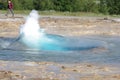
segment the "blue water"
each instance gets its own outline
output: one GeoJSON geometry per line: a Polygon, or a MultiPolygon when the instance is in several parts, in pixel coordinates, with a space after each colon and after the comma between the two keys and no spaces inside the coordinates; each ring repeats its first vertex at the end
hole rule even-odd
{"type": "Polygon", "coordinates": [[[63,48],[59,50],[53,50],[56,48],[48,49],[48,48],[41,50],[29,48],[29,47],[22,43],[21,42],[20,40],[16,40],[16,38],[0,38],[0,60],[11,61],[47,61],[51,62],[68,63],[93,63],[110,64],[118,64],[119,66],[120,58],[120,37],[112,37],[96,36],[78,37],[67,37],[51,35],[48,37],[52,37],[54,36],[54,38],[60,40],[62,44],[62,40],[63,41],[67,43],[61,46],[59,46],[63,48]],[[8,47],[6,44],[8,43],[10,43],[8,47]]]}
{"type": "Polygon", "coordinates": [[[51,51],[76,51],[83,50],[87,50],[100,47],[105,47],[105,45],[106,45],[104,41],[94,40],[92,38],[92,40],[85,38],[66,37],[58,35],[50,34],[45,34],[43,35],[38,38],[35,37],[36,39],[33,38],[33,39],[28,36],[24,36],[24,34],[21,38],[20,41],[28,47],[32,49],[38,50],[51,51]]]}

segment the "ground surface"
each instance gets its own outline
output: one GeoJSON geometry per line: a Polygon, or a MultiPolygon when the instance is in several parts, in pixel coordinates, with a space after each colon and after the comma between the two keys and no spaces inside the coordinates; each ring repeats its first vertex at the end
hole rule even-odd
{"type": "MultiPolygon", "coordinates": [[[[118,17],[117,19],[111,18],[106,18],[108,19],[101,17],[72,17],[56,16],[45,16],[40,18],[40,24],[41,28],[45,29],[45,32],[55,34],[57,34],[69,36],[73,36],[88,35],[111,35],[116,36],[120,35],[120,26],[119,28],[120,23],[120,19],[118,17]]],[[[12,18],[2,17],[0,20],[0,33],[1,31],[0,35],[2,38],[2,36],[6,37],[4,36],[11,37],[18,36],[19,32],[20,25],[25,23],[25,20],[26,16],[23,16],[19,15],[14,18],[12,18]]]]}
{"type": "MultiPolygon", "coordinates": [[[[86,63],[66,64],[62,64],[51,62],[26,62],[8,61],[0,61],[0,80],[120,80],[120,73],[116,74],[110,73],[119,70],[119,68],[117,67],[108,66],[104,65],[97,65],[86,63]],[[102,74],[103,72],[104,74],[104,75],[102,74]]],[[[82,36],[86,35],[113,36],[120,36],[120,23],[119,19],[98,17],[73,17],[55,16],[42,16],[40,19],[40,24],[41,28],[45,29],[45,32],[53,34],[56,34],[66,36],[82,36]]],[[[8,18],[1,14],[0,19],[0,37],[16,37],[19,35],[19,31],[20,25],[25,23],[25,20],[26,16],[20,15],[16,15],[15,18],[8,18]]]]}

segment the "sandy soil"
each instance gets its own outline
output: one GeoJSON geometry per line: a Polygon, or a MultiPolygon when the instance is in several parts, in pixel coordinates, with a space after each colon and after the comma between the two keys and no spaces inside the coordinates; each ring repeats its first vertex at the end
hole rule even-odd
{"type": "MultiPolygon", "coordinates": [[[[56,34],[68,36],[72,36],[89,35],[107,35],[120,36],[120,26],[119,28],[120,23],[120,19],[116,19],[110,18],[106,19],[99,17],[94,17],[96,18],[92,17],[66,17],[60,16],[62,17],[58,16],[60,17],[52,16],[47,16],[45,17],[41,17],[40,20],[40,24],[41,28],[45,29],[45,32],[53,34],[56,34]]],[[[25,23],[25,18],[27,17],[23,16],[18,16],[20,17],[10,18],[1,18],[0,21],[0,36],[7,37],[14,37],[19,35],[19,31],[20,25],[25,23]]]]}
{"type": "MultiPolygon", "coordinates": [[[[86,63],[82,64],[78,63],[74,64],[62,64],[51,62],[26,62],[0,61],[0,80],[120,80],[120,74],[114,73],[114,71],[118,71],[120,69],[117,67],[102,65],[98,65],[86,63]]],[[[105,36],[103,35],[116,36],[120,36],[120,23],[119,19],[108,18],[108,19],[103,18],[99,17],[62,17],[51,16],[47,16],[45,17],[41,17],[40,20],[40,24],[41,28],[45,29],[45,32],[53,34],[57,34],[65,36],[71,36],[96,35],[100,35],[105,36]]],[[[19,35],[19,31],[20,25],[25,23],[25,16],[21,16],[13,18],[2,17],[5,15],[2,15],[0,21],[0,37],[16,37],[19,35]]]]}
{"type": "Polygon", "coordinates": [[[0,67],[0,80],[120,80],[120,74],[114,73],[112,73],[120,69],[117,69],[119,68],[113,67],[102,65],[98,65],[100,66],[96,65],[87,63],[81,64],[80,63],[74,64],[64,64],[49,62],[25,62],[9,61],[0,61],[1,66],[0,67]]]}

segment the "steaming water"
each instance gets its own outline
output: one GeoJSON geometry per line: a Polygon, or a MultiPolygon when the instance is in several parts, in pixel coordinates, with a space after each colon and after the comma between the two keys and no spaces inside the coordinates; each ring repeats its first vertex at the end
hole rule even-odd
{"type": "Polygon", "coordinates": [[[75,37],[70,37],[50,34],[46,34],[43,29],[41,29],[39,24],[38,23],[39,16],[37,12],[36,11],[32,11],[26,20],[26,23],[22,25],[20,30],[20,34],[19,38],[0,38],[0,60],[15,61],[48,61],[68,63],[75,63],[86,62],[93,63],[119,65],[120,59],[120,55],[119,51],[120,47],[120,37],[111,37],[97,36],[93,36],[75,37]]]}
{"type": "MultiPolygon", "coordinates": [[[[112,65],[116,64],[119,65],[120,59],[120,54],[119,52],[120,44],[117,43],[120,43],[120,37],[102,37],[89,36],[85,37],[67,37],[67,39],[71,39],[71,42],[73,42],[71,38],[75,38],[73,40],[77,39],[76,40],[76,46],[79,46],[81,42],[81,41],[87,41],[89,42],[85,42],[84,44],[86,43],[86,45],[93,45],[92,43],[90,44],[89,41],[93,41],[97,43],[102,42],[100,41],[107,43],[102,46],[105,46],[101,49],[97,48],[89,48],[77,50],[75,49],[68,51],[54,51],[36,50],[32,49],[28,47],[27,47],[19,41],[15,41],[14,43],[15,38],[0,38],[0,44],[3,45],[12,43],[9,47],[5,48],[4,48],[1,46],[0,55],[0,60],[17,61],[48,61],[68,63],[90,62],[91,63],[112,64],[112,65]]],[[[73,43],[70,45],[68,45],[73,47],[73,43]]]]}
{"type": "Polygon", "coordinates": [[[104,42],[101,41],[97,42],[94,40],[89,40],[85,39],[80,41],[75,39],[73,39],[71,40],[70,38],[68,39],[64,37],[59,35],[47,34],[45,33],[43,29],[40,29],[40,26],[38,21],[39,17],[38,13],[36,12],[38,11],[33,10],[28,17],[25,24],[21,26],[20,33],[20,41],[28,47],[33,49],[40,50],[46,50],[61,51],[77,50],[92,49],[90,48],[104,47],[103,44],[104,46],[104,42]],[[78,44],[80,45],[77,45],[78,44]]]}

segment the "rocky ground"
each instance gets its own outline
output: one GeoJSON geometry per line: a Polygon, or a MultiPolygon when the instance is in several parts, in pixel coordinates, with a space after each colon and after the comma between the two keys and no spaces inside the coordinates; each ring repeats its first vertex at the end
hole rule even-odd
{"type": "MultiPolygon", "coordinates": [[[[26,62],[8,61],[0,61],[0,80],[120,80],[120,74],[114,73],[115,72],[119,70],[119,69],[120,68],[111,66],[103,65],[98,65],[86,63],[67,64],[63,64],[51,62],[26,62]]],[[[116,36],[120,36],[120,21],[119,19],[98,17],[68,17],[60,16],[62,17],[50,16],[42,16],[40,19],[40,24],[41,28],[45,29],[45,31],[46,33],[57,34],[65,36],[78,36],[89,35],[116,36]]],[[[8,18],[3,15],[1,15],[0,18],[0,37],[16,37],[19,35],[19,31],[20,25],[24,24],[25,22],[25,16],[21,16],[16,15],[15,18],[8,18]]]]}
{"type": "Polygon", "coordinates": [[[99,66],[97,65],[85,63],[83,64],[78,63],[76,64],[64,64],[49,62],[24,62],[8,61],[0,61],[0,80],[119,80],[120,78],[120,74],[114,73],[114,74],[112,73],[120,69],[117,69],[119,68],[114,67],[99,65],[99,66]]]}
{"type": "MultiPolygon", "coordinates": [[[[60,17],[52,16],[46,16],[45,18],[45,16],[40,18],[40,24],[41,28],[45,29],[46,34],[47,33],[63,35],[68,36],[72,36],[89,35],[107,35],[120,36],[120,19],[118,18],[116,19],[112,18],[90,17],[68,17],[60,16],[62,17],[58,16],[60,17]]],[[[14,37],[19,35],[19,31],[20,25],[25,23],[25,18],[27,17],[23,16],[17,16],[19,17],[11,18],[1,18],[0,21],[0,36],[7,37],[14,37]]]]}

